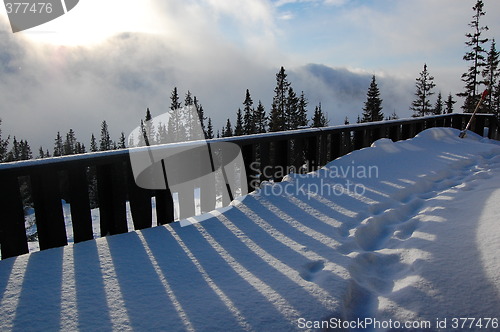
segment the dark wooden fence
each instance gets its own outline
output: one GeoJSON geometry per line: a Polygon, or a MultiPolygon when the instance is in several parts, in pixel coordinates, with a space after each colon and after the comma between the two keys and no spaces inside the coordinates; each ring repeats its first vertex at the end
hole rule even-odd
{"type": "MultiPolygon", "coordinates": [[[[0,242],[2,259],[28,253],[22,192],[29,186],[30,200],[34,206],[40,250],[67,245],[68,243],[61,201],[62,197],[69,201],[73,226],[74,243],[93,239],[89,185],[96,187],[100,217],[100,232],[102,236],[128,232],[125,202],[129,202],[135,230],[153,227],[153,213],[151,197],[155,197],[157,224],[165,224],[174,221],[174,204],[170,190],[148,190],[137,187],[133,178],[128,149],[21,162],[0,164],[0,242]]],[[[389,138],[395,141],[411,138],[423,130],[432,127],[450,127],[462,129],[470,118],[469,114],[451,114],[437,116],[342,126],[306,129],[209,140],[208,145],[222,141],[237,144],[241,148],[246,170],[246,180],[250,191],[254,190],[262,180],[281,181],[283,171],[263,172],[264,168],[280,170],[310,171],[354,150],[363,148],[380,138],[389,138]]],[[[478,115],[471,130],[481,135],[487,132],[489,138],[499,139],[499,127],[497,119],[491,115],[478,115]]],[[[200,188],[203,212],[215,209],[215,188],[200,188]],[[204,195],[211,195],[212,199],[205,199],[204,195]]],[[[184,218],[194,215],[194,194],[191,193],[192,200],[180,206],[179,215],[184,218]]],[[[226,194],[223,205],[230,204],[226,194]]],[[[168,144],[161,147],[167,149],[171,148],[168,144]]]]}

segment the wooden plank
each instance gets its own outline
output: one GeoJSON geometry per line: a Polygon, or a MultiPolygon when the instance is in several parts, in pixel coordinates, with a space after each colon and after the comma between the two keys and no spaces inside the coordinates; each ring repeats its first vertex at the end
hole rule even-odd
{"type": "Polygon", "coordinates": [[[242,177],[241,182],[246,181],[248,188],[248,193],[253,192],[258,186],[258,175],[256,166],[257,160],[256,148],[254,144],[250,144],[242,147],[242,153],[243,161],[245,169],[244,177],[242,177]]]}
{"type": "Polygon", "coordinates": [[[89,187],[87,181],[86,167],[81,166],[79,167],[71,167],[69,170],[69,186],[70,204],[74,238],[75,243],[93,239],[92,219],[91,218],[89,195],[88,191],[89,187]]]}
{"type": "Polygon", "coordinates": [[[156,206],[157,222],[158,225],[161,225],[173,222],[174,220],[174,205],[173,201],[172,194],[169,188],[165,190],[156,190],[155,193],[156,206]]]}
{"type": "Polygon", "coordinates": [[[45,172],[37,172],[31,176],[31,181],[32,195],[34,204],[39,243],[41,250],[63,246],[67,245],[67,238],[59,188],[59,181],[58,172],[48,170],[45,172]]]}
{"type": "Polygon", "coordinates": [[[289,155],[288,140],[282,140],[273,142],[274,150],[273,152],[274,156],[274,164],[273,162],[274,170],[274,179],[276,182],[280,182],[286,174],[289,164],[289,155]]]}
{"type": "Polygon", "coordinates": [[[334,133],[330,135],[330,159],[333,160],[341,156],[342,154],[342,134],[340,133],[334,133]]]}
{"type": "Polygon", "coordinates": [[[313,137],[309,137],[306,142],[307,147],[306,148],[306,163],[308,167],[307,172],[310,172],[315,170],[318,169],[319,165],[319,158],[318,137],[314,136],[313,137]]]}
{"type": "Polygon", "coordinates": [[[28,253],[27,237],[26,237],[24,213],[22,200],[17,176],[1,176],[0,179],[1,186],[0,195],[0,242],[2,257],[4,259],[28,253]]]}
{"type": "Polygon", "coordinates": [[[98,201],[99,203],[100,216],[101,236],[113,235],[128,232],[126,216],[126,189],[125,185],[126,181],[124,173],[123,162],[119,161],[111,164],[97,166],[98,201]]]}
{"type": "Polygon", "coordinates": [[[152,210],[151,199],[152,191],[147,189],[141,188],[135,182],[130,162],[128,162],[126,167],[127,171],[126,178],[127,176],[127,190],[131,213],[135,230],[138,230],[152,227],[152,210]]]}
{"type": "Polygon", "coordinates": [[[270,142],[263,142],[259,144],[259,162],[260,172],[261,174],[260,181],[267,181],[271,179],[270,172],[269,172],[271,164],[270,155],[271,145],[270,147],[270,142]]]}

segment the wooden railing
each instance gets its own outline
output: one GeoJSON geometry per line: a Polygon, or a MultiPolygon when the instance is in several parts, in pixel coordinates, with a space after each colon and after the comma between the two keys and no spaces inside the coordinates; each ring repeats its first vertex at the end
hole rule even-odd
{"type": "MultiPolygon", "coordinates": [[[[174,203],[170,190],[150,190],[139,188],[134,181],[128,150],[111,151],[11,163],[0,164],[0,242],[2,259],[28,253],[23,200],[21,186],[29,186],[30,200],[34,206],[40,250],[63,246],[68,243],[61,199],[69,200],[73,227],[74,243],[93,239],[93,234],[89,191],[90,181],[96,187],[100,221],[100,235],[104,236],[128,232],[126,209],[126,202],[129,201],[134,230],[153,227],[152,197],[155,197],[156,220],[158,225],[174,221],[174,203]]],[[[450,114],[436,116],[341,126],[305,129],[208,140],[207,145],[223,141],[236,144],[241,148],[246,172],[235,172],[232,176],[245,173],[249,191],[254,190],[262,180],[280,181],[284,172],[263,172],[265,168],[270,169],[310,171],[354,150],[366,147],[378,139],[386,137],[395,141],[411,138],[423,130],[432,127],[449,127],[463,129],[471,114],[450,114]]],[[[487,136],[496,140],[500,137],[498,121],[493,115],[478,115],[471,130],[483,136],[487,127],[487,136]]],[[[201,198],[201,211],[206,212],[215,208],[215,188],[200,188],[201,198]]],[[[191,199],[179,206],[179,217],[184,218],[194,215],[194,193],[190,193],[191,199]]],[[[223,195],[223,205],[229,205],[228,195],[223,195]]],[[[157,148],[169,149],[173,146],[167,144],[157,148]]]]}

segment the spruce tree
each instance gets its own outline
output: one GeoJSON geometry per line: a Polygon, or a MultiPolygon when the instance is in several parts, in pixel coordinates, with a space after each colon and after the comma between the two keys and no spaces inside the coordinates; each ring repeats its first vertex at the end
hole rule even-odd
{"type": "Polygon", "coordinates": [[[499,81],[500,72],[499,67],[500,62],[499,57],[499,53],[496,49],[495,39],[493,39],[491,43],[490,51],[488,53],[486,63],[484,69],[482,73],[486,83],[490,91],[484,102],[484,112],[486,113],[495,114],[493,102],[493,95],[492,91],[499,81]]]}
{"type": "Polygon", "coordinates": [[[182,106],[179,101],[179,95],[178,97],[177,87],[174,88],[171,94],[170,100],[171,100],[169,116],[169,133],[172,142],[178,142],[182,140],[181,135],[181,118],[180,109],[182,106]]]}
{"type": "Polygon", "coordinates": [[[77,141],[75,133],[71,128],[67,134],[66,133],[66,138],[63,145],[63,155],[71,155],[77,153],[76,149],[76,145],[77,141]]]}
{"type": "Polygon", "coordinates": [[[375,75],[373,75],[367,94],[367,99],[364,104],[363,111],[363,115],[362,122],[368,122],[381,121],[385,118],[382,112],[382,100],[380,97],[380,92],[377,84],[375,75]]]}
{"type": "Polygon", "coordinates": [[[39,149],[38,159],[42,159],[45,158],[45,154],[43,149],[41,145],[39,148],[39,149]]]}
{"type": "Polygon", "coordinates": [[[198,116],[199,122],[204,133],[206,132],[205,123],[206,118],[204,114],[204,110],[202,105],[199,102],[196,96],[194,96],[193,100],[193,104],[196,110],[198,116]]]}
{"type": "Polygon", "coordinates": [[[152,119],[153,119],[149,108],[148,107],[146,113],[145,118],[143,124],[144,131],[146,134],[148,139],[149,145],[153,145],[156,144],[156,138],[154,125],[152,119]]]}
{"type": "Polygon", "coordinates": [[[308,110],[307,112],[308,101],[305,96],[304,91],[301,91],[301,94],[298,101],[297,113],[295,121],[296,127],[296,128],[300,127],[304,127],[308,125],[308,121],[307,116],[308,110]]]}
{"type": "Polygon", "coordinates": [[[276,75],[276,86],[274,90],[275,95],[274,95],[270,113],[269,116],[269,131],[273,132],[285,130],[287,129],[286,116],[287,99],[287,95],[290,84],[287,79],[287,75],[283,66],[282,66],[280,70],[276,75]]]}
{"type": "Polygon", "coordinates": [[[63,154],[63,141],[59,131],[57,134],[54,144],[53,156],[55,157],[62,156],[63,154]]]}
{"type": "Polygon", "coordinates": [[[298,124],[298,104],[299,100],[296,94],[291,86],[288,89],[285,111],[285,130],[290,130],[297,129],[299,125],[298,124]]]}
{"type": "Polygon", "coordinates": [[[465,97],[464,105],[462,107],[465,112],[473,112],[481,94],[479,90],[480,85],[485,83],[480,76],[482,69],[485,65],[485,55],[486,51],[482,46],[489,40],[486,38],[482,38],[482,33],[488,30],[488,26],[481,26],[480,21],[481,17],[485,15],[483,8],[484,4],[482,0],[478,0],[472,8],[474,12],[473,18],[469,25],[472,29],[472,32],[470,32],[465,35],[468,39],[465,43],[470,50],[463,56],[463,60],[471,63],[466,73],[462,74],[462,80],[465,84],[465,90],[456,96],[465,97]]]}
{"type": "Polygon", "coordinates": [[[319,105],[315,107],[314,116],[313,114],[312,123],[312,127],[324,127],[328,125],[329,121],[326,116],[323,112],[322,110],[321,103],[319,103],[319,105]]]}
{"type": "Polygon", "coordinates": [[[222,137],[232,137],[233,135],[232,125],[231,124],[230,119],[227,119],[226,126],[223,128],[222,133],[222,137]]]}
{"type": "Polygon", "coordinates": [[[96,138],[95,138],[94,134],[91,135],[90,148],[90,152],[97,152],[99,150],[97,144],[96,138]]]}
{"type": "Polygon", "coordinates": [[[243,120],[243,130],[245,135],[254,134],[257,132],[256,127],[255,118],[254,120],[255,114],[255,110],[253,107],[253,101],[250,94],[249,90],[247,88],[245,96],[245,100],[243,102],[244,107],[243,112],[244,113],[243,120]]]}
{"type": "Polygon", "coordinates": [[[416,100],[412,102],[412,106],[409,108],[414,112],[414,116],[424,116],[428,114],[432,113],[432,108],[430,102],[429,97],[434,94],[432,90],[435,86],[434,81],[434,77],[430,76],[425,63],[423,70],[420,75],[416,80],[416,92],[415,94],[417,98],[416,100]]]}
{"type": "Polygon", "coordinates": [[[208,139],[213,139],[214,137],[212,121],[210,117],[209,116],[208,121],[207,128],[205,138],[208,139]]]}
{"type": "Polygon", "coordinates": [[[267,124],[267,119],[265,109],[261,101],[259,99],[258,105],[255,111],[253,118],[254,118],[255,126],[256,133],[264,133],[266,132],[267,124]]]}
{"type": "Polygon", "coordinates": [[[244,134],[243,119],[243,117],[241,109],[238,109],[237,113],[237,117],[234,132],[234,136],[240,136],[244,134]]]}
{"type": "Polygon", "coordinates": [[[441,92],[439,92],[437,98],[433,111],[433,114],[436,115],[440,115],[444,113],[444,105],[441,92]]]}
{"type": "Polygon", "coordinates": [[[113,143],[110,137],[108,126],[105,120],[101,123],[101,134],[99,143],[99,147],[100,151],[104,151],[111,150],[113,146],[113,143]]]}
{"type": "Polygon", "coordinates": [[[118,148],[121,149],[126,149],[126,141],[124,133],[125,132],[121,132],[120,138],[118,142],[118,148]]]}
{"type": "Polygon", "coordinates": [[[454,107],[453,105],[457,102],[453,100],[453,97],[451,93],[449,93],[448,97],[445,103],[446,109],[446,114],[450,114],[453,113],[454,107]]]}

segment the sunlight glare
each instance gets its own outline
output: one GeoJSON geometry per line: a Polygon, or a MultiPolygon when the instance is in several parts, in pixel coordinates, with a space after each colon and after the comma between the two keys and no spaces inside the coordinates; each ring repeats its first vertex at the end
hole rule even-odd
{"type": "Polygon", "coordinates": [[[131,0],[80,0],[78,4],[71,10],[64,15],[54,20],[19,33],[32,41],[57,45],[70,46],[87,46],[97,44],[102,42],[114,35],[126,32],[138,32],[155,33],[160,30],[160,23],[159,16],[155,10],[151,0],[144,0],[140,2],[131,0]]]}

